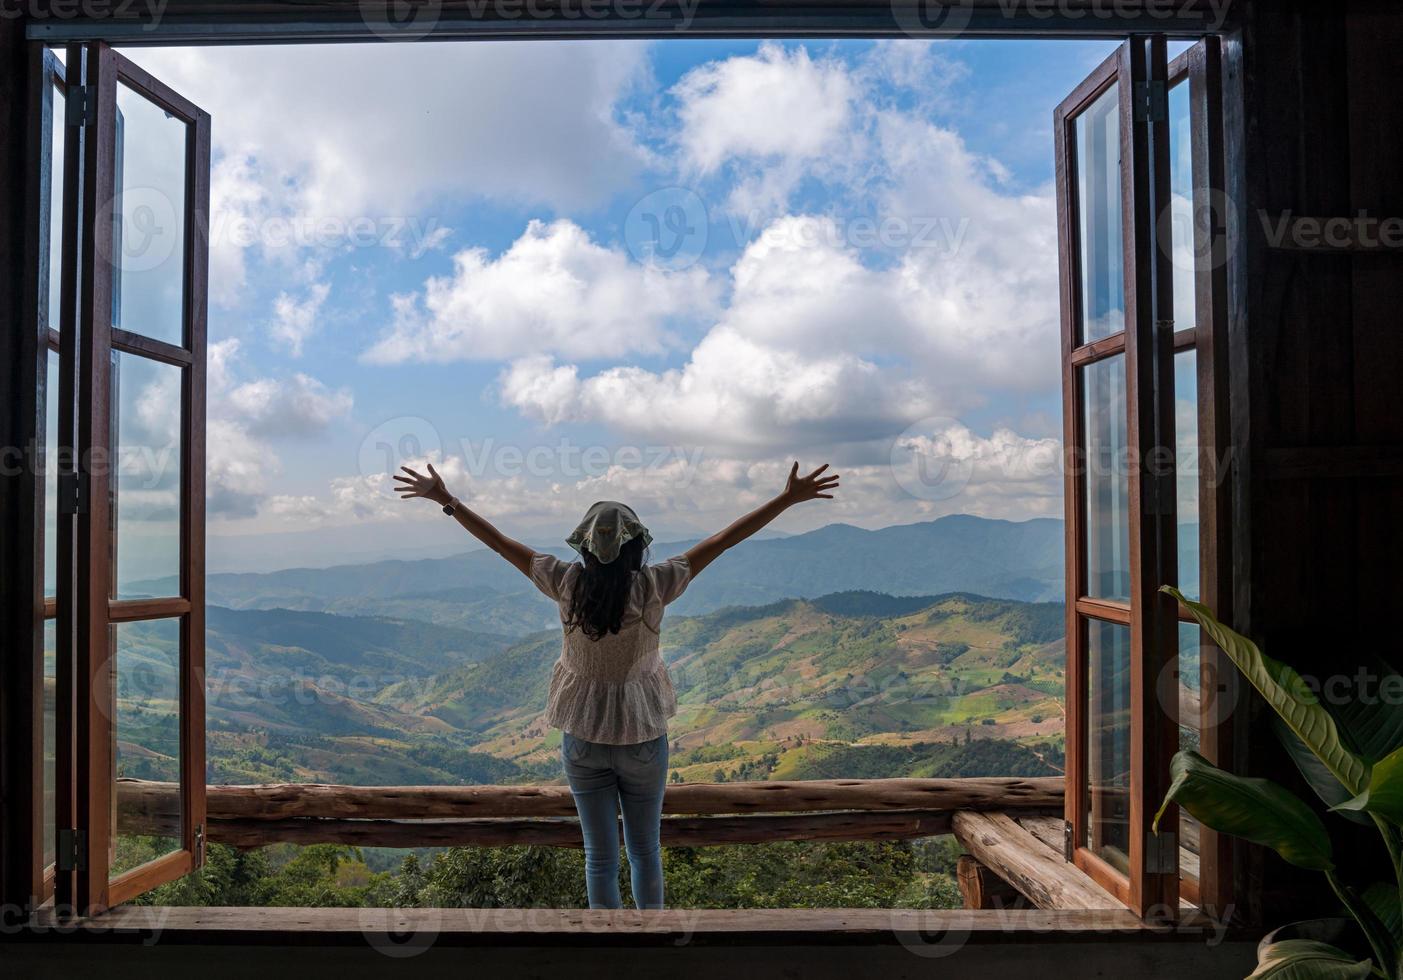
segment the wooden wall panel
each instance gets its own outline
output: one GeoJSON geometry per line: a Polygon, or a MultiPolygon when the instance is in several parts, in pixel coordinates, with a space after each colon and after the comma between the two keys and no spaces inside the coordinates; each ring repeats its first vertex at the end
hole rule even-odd
{"type": "MultiPolygon", "coordinates": [[[[1274,248],[1265,229],[1285,212],[1314,217],[1403,216],[1403,103],[1396,91],[1397,52],[1403,43],[1403,7],[1378,0],[1345,0],[1328,6],[1299,0],[1250,3],[1240,46],[1231,46],[1225,67],[1241,81],[1237,156],[1246,168],[1238,189],[1245,237],[1232,332],[1234,375],[1234,439],[1251,480],[1238,492],[1238,623],[1280,658],[1317,677],[1354,672],[1368,650],[1379,650],[1377,638],[1403,579],[1398,560],[1403,542],[1403,482],[1391,474],[1403,442],[1403,414],[1396,405],[1398,380],[1403,374],[1403,254],[1335,254],[1274,248]]],[[[1267,914],[1275,921],[1314,911],[1330,903],[1287,869],[1256,857],[1252,874],[1265,886],[1267,914]]],[[[1290,780],[1294,774],[1266,727],[1253,724],[1249,766],[1290,780]]],[[[1372,860],[1366,836],[1343,834],[1346,863],[1372,860]]]]}
{"type": "Polygon", "coordinates": [[[32,462],[44,396],[42,367],[48,350],[38,342],[37,277],[28,274],[38,255],[37,223],[40,218],[32,199],[39,163],[28,156],[38,124],[28,90],[30,65],[21,21],[7,15],[0,18],[0,193],[0,375],[0,445],[3,491],[0,495],[0,692],[0,744],[14,747],[0,754],[0,902],[21,908],[40,892],[39,823],[42,799],[37,777],[43,756],[34,736],[42,708],[40,683],[43,610],[36,558],[42,557],[43,500],[32,462]]]}

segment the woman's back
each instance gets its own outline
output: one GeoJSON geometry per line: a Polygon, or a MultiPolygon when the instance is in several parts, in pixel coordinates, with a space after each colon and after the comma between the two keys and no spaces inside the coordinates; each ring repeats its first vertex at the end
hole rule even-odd
{"type": "Polygon", "coordinates": [[[558,604],[563,630],[562,651],[552,673],[546,723],[589,741],[606,744],[630,744],[650,740],[666,732],[667,720],[676,713],[676,696],[659,652],[659,638],[664,608],[682,594],[691,578],[687,557],[679,556],[655,565],[646,565],[634,574],[618,632],[606,632],[598,639],[591,639],[582,629],[566,627],[576,577],[582,573],[582,566],[537,553],[531,559],[531,581],[558,604]]]}

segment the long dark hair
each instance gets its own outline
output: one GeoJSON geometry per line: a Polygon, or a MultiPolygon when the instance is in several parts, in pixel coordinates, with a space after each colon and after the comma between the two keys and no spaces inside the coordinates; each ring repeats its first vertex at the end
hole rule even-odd
{"type": "Polygon", "coordinates": [[[583,567],[573,583],[565,626],[566,630],[579,629],[591,640],[597,641],[607,634],[617,634],[621,627],[634,574],[642,568],[646,557],[646,546],[641,537],[634,537],[621,547],[618,558],[607,564],[601,562],[585,547],[580,548],[583,567]]]}

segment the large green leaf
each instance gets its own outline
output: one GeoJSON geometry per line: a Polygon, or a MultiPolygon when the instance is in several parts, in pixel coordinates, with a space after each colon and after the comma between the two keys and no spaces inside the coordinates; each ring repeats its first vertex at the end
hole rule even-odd
{"type": "Polygon", "coordinates": [[[1260,952],[1257,968],[1246,980],[1353,980],[1362,980],[1372,974],[1371,961],[1359,961],[1345,952],[1327,944],[1312,940],[1297,939],[1276,942],[1260,952]]]}
{"type": "Polygon", "coordinates": [[[1379,816],[1397,826],[1403,824],[1403,749],[1399,749],[1376,763],[1371,769],[1368,782],[1363,791],[1351,799],[1337,805],[1334,809],[1342,811],[1366,811],[1379,816]]]}
{"type": "MultiPolygon", "coordinates": [[[[1403,709],[1399,711],[1394,698],[1383,693],[1403,689],[1403,677],[1386,660],[1367,653],[1359,674],[1360,685],[1351,697],[1324,701],[1324,705],[1336,722],[1343,743],[1368,765],[1403,747],[1403,709]]],[[[1304,777],[1327,807],[1334,808],[1352,798],[1351,793],[1278,716],[1272,715],[1273,729],[1304,777]]],[[[1361,811],[1337,810],[1340,815],[1363,826],[1374,826],[1370,816],[1361,811]]]]}
{"type": "Polygon", "coordinates": [[[1246,679],[1254,686],[1290,729],[1320,760],[1351,794],[1361,793],[1367,780],[1367,765],[1343,743],[1334,720],[1297,672],[1292,668],[1264,655],[1254,643],[1219,622],[1205,606],[1187,598],[1175,588],[1166,586],[1161,590],[1173,596],[1188,609],[1214,642],[1234,663],[1246,679]]]}
{"type": "Polygon", "coordinates": [[[1168,803],[1176,802],[1207,827],[1272,848],[1291,864],[1314,870],[1327,870],[1333,868],[1330,838],[1321,819],[1312,809],[1292,793],[1266,779],[1240,777],[1217,768],[1199,754],[1191,751],[1180,751],[1171,762],[1172,782],[1165,800],[1155,818],[1155,831],[1168,803]]]}
{"type": "Polygon", "coordinates": [[[1354,679],[1358,684],[1348,688],[1352,695],[1347,698],[1327,701],[1326,707],[1335,719],[1350,748],[1367,762],[1375,762],[1403,747],[1403,712],[1397,703],[1397,692],[1403,689],[1403,679],[1390,663],[1375,654],[1367,653],[1354,679]]]}
{"type": "MultiPolygon", "coordinates": [[[[1378,761],[1403,746],[1403,709],[1399,711],[1394,698],[1382,692],[1403,689],[1403,677],[1388,662],[1374,654],[1366,654],[1359,676],[1361,684],[1352,697],[1325,701],[1324,705],[1336,722],[1343,743],[1367,764],[1378,761]]],[[[1352,798],[1352,794],[1284,723],[1278,715],[1271,718],[1274,731],[1303,776],[1327,807],[1334,808],[1352,798]]],[[[1374,826],[1371,817],[1362,811],[1336,810],[1338,814],[1362,826],[1374,826]]]]}
{"type": "Polygon", "coordinates": [[[1363,891],[1362,896],[1365,903],[1393,938],[1395,943],[1403,946],[1403,908],[1400,908],[1400,897],[1397,884],[1379,882],[1370,886],[1363,891]]]}
{"type": "MultiPolygon", "coordinates": [[[[1270,716],[1273,730],[1302,775],[1326,807],[1332,809],[1352,798],[1351,794],[1325,765],[1276,714],[1270,716]]],[[[1359,825],[1369,827],[1374,827],[1372,818],[1365,813],[1349,811],[1336,811],[1341,816],[1359,825]]],[[[1342,735],[1349,734],[1345,730],[1342,735]]]]}

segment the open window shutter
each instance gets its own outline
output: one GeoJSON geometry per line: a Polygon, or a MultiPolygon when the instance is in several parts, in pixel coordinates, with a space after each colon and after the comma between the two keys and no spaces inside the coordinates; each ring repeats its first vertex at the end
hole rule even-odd
{"type": "Polygon", "coordinates": [[[1136,37],[1105,62],[1058,108],[1055,118],[1061,270],[1067,530],[1067,814],[1070,858],[1136,912],[1178,906],[1176,814],[1169,813],[1164,832],[1154,835],[1150,826],[1169,783],[1168,767],[1177,742],[1177,705],[1157,697],[1157,687],[1176,662],[1177,609],[1158,589],[1177,575],[1173,395],[1173,287],[1167,224],[1156,220],[1169,201],[1166,43],[1162,37],[1136,37]]]}
{"type": "Polygon", "coordinates": [[[205,399],[210,119],[199,109],[102,43],[68,48],[68,140],[81,147],[77,198],[82,205],[65,230],[77,240],[65,253],[65,276],[76,280],[77,474],[76,574],[72,598],[76,626],[73,658],[66,666],[72,745],[60,757],[60,782],[72,786],[59,848],[58,900],[88,912],[100,911],[189,872],[203,863],[205,808],[204,683],[204,547],[205,399]],[[129,776],[178,783],[180,804],[172,812],[148,813],[124,805],[122,779],[129,776]]]}
{"type": "MultiPolygon", "coordinates": [[[[1227,268],[1230,231],[1237,217],[1228,212],[1225,177],[1220,41],[1210,37],[1185,50],[1169,67],[1171,226],[1175,290],[1174,390],[1178,470],[1178,583],[1182,591],[1208,605],[1222,621],[1231,621],[1231,476],[1227,334],[1227,268]]],[[[1175,678],[1179,705],[1179,747],[1195,749],[1218,766],[1233,769],[1233,731],[1238,685],[1235,670],[1185,611],[1181,611],[1177,642],[1179,660],[1175,678]]],[[[1235,848],[1230,838],[1203,827],[1183,810],[1179,816],[1181,896],[1213,913],[1224,914],[1234,904],[1235,848]]]]}

